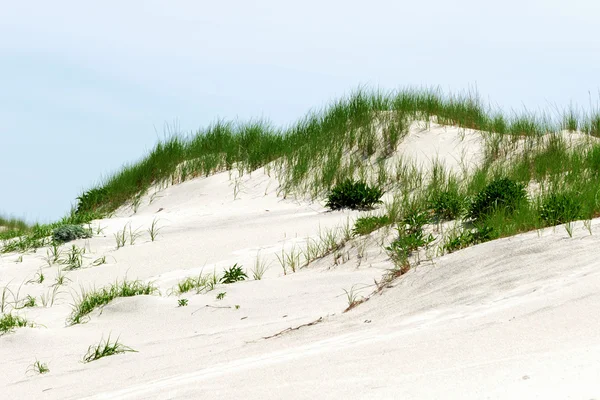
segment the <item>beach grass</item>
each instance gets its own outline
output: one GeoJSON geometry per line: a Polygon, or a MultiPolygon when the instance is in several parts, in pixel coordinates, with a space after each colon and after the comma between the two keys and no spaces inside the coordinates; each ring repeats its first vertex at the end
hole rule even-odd
{"type": "MultiPolygon", "coordinates": [[[[58,223],[27,227],[13,223],[13,228],[0,232],[1,252],[24,251],[50,245],[51,230],[61,225],[88,223],[93,219],[108,215],[124,204],[139,205],[139,200],[154,184],[161,187],[228,170],[233,180],[264,166],[264,173],[279,179],[278,195],[324,200],[334,186],[350,179],[358,179],[392,194],[395,202],[384,205],[392,212],[383,226],[396,223],[414,209],[433,210],[439,219],[464,218],[462,213],[472,199],[494,179],[505,177],[527,185],[537,185],[529,203],[510,215],[488,215],[483,223],[494,228],[494,238],[547,226],[550,222],[540,218],[539,207],[543,199],[554,193],[566,193],[581,205],[581,218],[591,218],[600,214],[599,189],[596,176],[600,166],[600,145],[595,141],[600,135],[600,111],[593,109],[585,111],[572,106],[562,111],[550,113],[504,113],[484,103],[476,93],[444,94],[441,90],[408,88],[388,92],[361,88],[348,95],[308,114],[287,127],[276,127],[264,121],[238,122],[220,121],[189,135],[172,135],[161,141],[140,160],[126,165],[79,196],[77,207],[58,223]],[[463,133],[470,129],[480,130],[484,144],[484,159],[476,169],[463,176],[452,175],[433,159],[430,166],[414,166],[400,156],[390,165],[391,157],[397,153],[397,147],[414,122],[426,127],[434,123],[458,127],[463,133]],[[574,147],[566,138],[564,131],[585,137],[585,145],[574,147]],[[447,197],[435,196],[447,192],[447,197]]],[[[295,255],[288,254],[282,265],[286,273],[299,267],[295,255]]],[[[125,245],[125,227],[116,238],[117,248],[125,245]]],[[[310,260],[325,252],[309,249],[304,257],[310,260]]],[[[151,239],[156,238],[157,226],[150,230],[151,239]]],[[[130,245],[136,240],[135,232],[130,232],[130,245]]],[[[383,224],[381,220],[363,232],[383,224]]]]}
{"type": "Polygon", "coordinates": [[[158,288],[151,283],[144,283],[138,280],[132,281],[123,280],[122,282],[116,282],[103,288],[90,290],[81,289],[81,293],[73,305],[71,314],[67,320],[67,324],[72,325],[78,324],[84,322],[85,318],[94,310],[109,303],[113,300],[120,297],[128,297],[140,295],[151,295],[158,292],[158,288]]]}

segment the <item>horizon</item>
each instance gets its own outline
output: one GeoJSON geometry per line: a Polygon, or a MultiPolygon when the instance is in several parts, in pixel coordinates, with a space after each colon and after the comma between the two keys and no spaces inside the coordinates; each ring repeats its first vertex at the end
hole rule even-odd
{"type": "Polygon", "coordinates": [[[0,168],[6,172],[0,207],[1,216],[23,218],[29,223],[52,221],[64,215],[80,193],[151,150],[166,129],[192,133],[218,120],[266,119],[276,126],[290,125],[312,109],[317,109],[363,85],[387,91],[409,86],[441,88],[446,94],[476,90],[484,102],[508,112],[527,109],[532,112],[562,110],[572,104],[587,109],[597,107],[600,87],[594,65],[600,64],[600,44],[594,38],[594,19],[600,10],[600,3],[579,0],[566,5],[557,1],[506,2],[499,8],[470,0],[450,5],[440,1],[404,7],[389,1],[378,1],[368,9],[349,2],[309,3],[289,6],[270,1],[255,3],[232,2],[203,6],[191,1],[179,1],[169,7],[157,3],[133,2],[123,5],[111,0],[99,6],[64,0],[50,4],[32,2],[6,5],[0,20],[0,34],[12,41],[0,41],[3,56],[0,73],[5,79],[0,105],[2,152],[0,168]]]}

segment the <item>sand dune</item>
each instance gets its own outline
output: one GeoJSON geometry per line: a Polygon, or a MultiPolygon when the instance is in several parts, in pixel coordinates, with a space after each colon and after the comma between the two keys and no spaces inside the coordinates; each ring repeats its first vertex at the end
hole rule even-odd
{"type": "MultiPolygon", "coordinates": [[[[90,239],[73,242],[88,249],[85,267],[67,274],[70,280],[51,307],[36,307],[17,311],[37,325],[0,337],[0,385],[3,399],[191,399],[282,399],[331,398],[390,399],[431,398],[490,399],[527,398],[588,399],[600,396],[600,294],[600,262],[594,251],[600,244],[600,221],[592,220],[591,234],[578,222],[571,239],[562,226],[492,241],[424,262],[357,307],[344,313],[349,301],[344,290],[355,289],[359,296],[370,294],[391,263],[378,242],[385,233],[348,241],[338,257],[332,254],[286,275],[276,259],[281,250],[299,249],[328,230],[341,231],[359,215],[358,211],[330,212],[319,203],[277,197],[277,182],[259,169],[241,179],[241,190],[236,200],[228,172],[148,192],[135,213],[129,206],[121,209],[111,218],[92,223],[104,229],[90,239]],[[83,288],[101,287],[124,278],[155,282],[161,294],[116,299],[91,313],[86,323],[66,327],[73,299],[83,288]],[[258,255],[270,266],[262,279],[219,285],[209,293],[173,295],[171,290],[185,277],[222,270],[238,262],[249,272],[258,255]],[[138,352],[125,353],[85,364],[81,361],[89,346],[110,335],[138,352]],[[114,235],[128,224],[142,234],[135,243],[116,250],[114,235]],[[48,361],[51,373],[37,376],[25,373],[35,359],[48,361]],[[156,219],[162,229],[153,243],[146,230],[156,219]],[[92,260],[105,255],[108,263],[91,267],[92,260]],[[188,306],[178,307],[177,298],[188,298],[188,306]]],[[[424,166],[435,158],[455,171],[479,162],[482,137],[476,132],[438,126],[414,127],[400,146],[403,155],[424,166]]],[[[38,298],[51,290],[57,274],[57,267],[44,267],[45,281],[26,284],[44,265],[45,248],[16,261],[17,253],[0,257],[0,283],[38,298]]]]}

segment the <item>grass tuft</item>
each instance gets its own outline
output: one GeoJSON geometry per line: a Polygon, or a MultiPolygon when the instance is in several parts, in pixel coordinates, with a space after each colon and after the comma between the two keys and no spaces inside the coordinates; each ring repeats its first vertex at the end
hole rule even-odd
{"type": "Polygon", "coordinates": [[[72,312],[66,321],[70,325],[82,323],[85,317],[95,309],[107,304],[116,298],[121,297],[129,297],[139,295],[151,295],[157,292],[158,288],[151,283],[143,283],[139,280],[133,281],[124,281],[120,283],[118,281],[111,285],[97,290],[85,291],[83,288],[81,294],[73,306],[72,312]]]}
{"type": "Polygon", "coordinates": [[[129,352],[138,352],[131,348],[120,343],[118,338],[113,342],[111,342],[110,334],[105,341],[102,337],[98,344],[89,346],[87,353],[84,356],[82,362],[87,363],[98,360],[105,357],[124,353],[129,352]]]}

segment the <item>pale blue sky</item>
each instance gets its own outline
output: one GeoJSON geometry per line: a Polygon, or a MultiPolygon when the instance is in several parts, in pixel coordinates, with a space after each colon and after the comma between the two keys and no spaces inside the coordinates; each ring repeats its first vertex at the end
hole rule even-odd
{"type": "Polygon", "coordinates": [[[591,98],[597,104],[600,85],[600,40],[596,31],[600,5],[597,0],[508,0],[493,3],[479,0],[363,1],[297,1],[266,0],[250,1],[137,1],[23,0],[1,4],[0,22],[0,213],[45,222],[64,216],[79,193],[124,164],[135,161],[154,145],[165,124],[176,124],[186,133],[220,119],[266,118],[276,124],[289,124],[313,108],[320,107],[361,85],[390,90],[411,85],[439,86],[446,91],[462,92],[476,86],[480,95],[506,110],[565,108],[572,102],[588,109],[591,98]]]}

